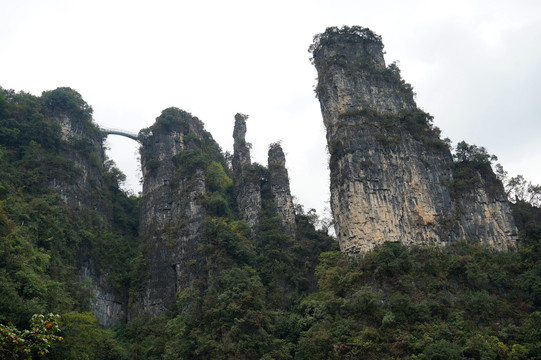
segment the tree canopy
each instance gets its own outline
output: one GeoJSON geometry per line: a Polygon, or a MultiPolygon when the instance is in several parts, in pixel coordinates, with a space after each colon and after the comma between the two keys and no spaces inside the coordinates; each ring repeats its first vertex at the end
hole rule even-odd
{"type": "Polygon", "coordinates": [[[368,28],[360,26],[344,26],[340,28],[336,27],[329,27],[322,33],[315,35],[313,39],[313,43],[309,47],[308,51],[314,55],[324,46],[329,45],[335,42],[339,39],[344,42],[351,42],[355,43],[367,40],[378,44],[383,49],[383,45],[381,36],[376,34],[368,28]]]}

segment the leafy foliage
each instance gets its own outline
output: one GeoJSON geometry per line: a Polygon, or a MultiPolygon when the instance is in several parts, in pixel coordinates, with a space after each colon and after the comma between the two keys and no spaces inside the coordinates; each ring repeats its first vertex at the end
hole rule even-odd
{"type": "Polygon", "coordinates": [[[4,325],[0,324],[0,354],[3,359],[31,359],[34,354],[38,356],[47,354],[52,344],[58,341],[62,341],[63,337],[56,335],[60,330],[58,323],[61,315],[51,314],[46,316],[39,314],[34,314],[30,321],[30,330],[20,330],[12,324],[4,325]]]}
{"type": "Polygon", "coordinates": [[[493,162],[497,160],[497,156],[488,154],[486,148],[468,144],[463,140],[456,145],[453,156],[455,160],[454,167],[453,191],[458,194],[470,191],[475,188],[475,186],[481,182],[485,182],[485,187],[489,193],[496,198],[501,197],[504,193],[503,185],[496,175],[493,171],[491,166],[493,162]]]}
{"type": "Polygon", "coordinates": [[[485,147],[479,147],[475,145],[468,145],[465,141],[461,141],[456,145],[455,152],[453,156],[457,162],[469,162],[474,163],[479,166],[486,165],[490,166],[492,162],[497,161],[497,156],[488,154],[488,153],[485,147]]]}
{"type": "Polygon", "coordinates": [[[324,33],[318,34],[314,36],[313,42],[310,46],[308,51],[314,55],[324,47],[332,44],[336,42],[338,38],[342,41],[354,43],[358,43],[367,40],[378,44],[382,49],[383,47],[381,36],[377,35],[367,28],[359,26],[343,26],[342,28],[334,27],[327,28],[324,33]]]}
{"type": "MultiPolygon", "coordinates": [[[[162,133],[167,133],[173,130],[179,130],[184,133],[190,132],[189,131],[187,120],[195,118],[191,114],[183,110],[173,107],[166,109],[162,111],[161,115],[156,119],[156,121],[150,128],[144,129],[140,132],[145,136],[150,136],[162,133]]],[[[202,124],[199,120],[199,124],[202,128],[202,124]]]]}
{"type": "Polygon", "coordinates": [[[301,333],[296,357],[329,359],[354,358],[362,353],[364,358],[478,358],[492,354],[490,358],[523,358],[536,356],[536,332],[529,328],[537,309],[535,293],[522,291],[519,282],[524,270],[520,266],[529,255],[525,253],[499,253],[464,243],[444,249],[425,247],[407,248],[401,244],[387,243],[359,259],[348,259],[337,253],[322,253],[317,271],[320,280],[318,293],[309,297],[311,304],[310,311],[304,310],[304,318],[309,326],[301,333]]]}
{"type": "Polygon", "coordinates": [[[156,154],[152,153],[151,146],[144,146],[154,141],[159,141],[160,137],[174,132],[177,136],[182,137],[186,148],[176,154],[171,160],[173,164],[178,170],[178,175],[191,175],[195,174],[197,169],[204,170],[214,162],[222,165],[222,169],[228,169],[224,156],[219,146],[213,139],[211,134],[204,129],[203,124],[198,118],[185,111],[172,107],[162,111],[161,115],[157,118],[155,123],[150,127],[140,131],[140,136],[143,143],[141,150],[142,161],[149,174],[156,175],[160,166],[171,166],[169,159],[164,163],[158,159],[156,154]]]}
{"type": "Polygon", "coordinates": [[[97,324],[97,318],[91,313],[87,312],[75,313],[71,312],[66,314],[62,317],[61,324],[62,331],[64,341],[55,345],[51,350],[50,357],[56,359],[104,359],[113,360],[126,358],[127,352],[124,346],[119,340],[115,332],[110,329],[105,329],[97,324]]]}
{"type": "Polygon", "coordinates": [[[507,173],[501,164],[496,164],[496,174],[499,180],[503,183],[508,200],[513,203],[525,202],[535,207],[541,207],[541,185],[528,182],[523,175],[519,175],[509,178],[507,173]]]}

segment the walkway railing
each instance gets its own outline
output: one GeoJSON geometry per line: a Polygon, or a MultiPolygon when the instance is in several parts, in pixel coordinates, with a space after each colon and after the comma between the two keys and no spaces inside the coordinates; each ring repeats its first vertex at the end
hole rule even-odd
{"type": "Polygon", "coordinates": [[[140,141],[139,140],[138,134],[123,130],[119,129],[101,127],[100,129],[104,132],[108,134],[110,134],[122,136],[127,137],[136,141],[140,141]]]}

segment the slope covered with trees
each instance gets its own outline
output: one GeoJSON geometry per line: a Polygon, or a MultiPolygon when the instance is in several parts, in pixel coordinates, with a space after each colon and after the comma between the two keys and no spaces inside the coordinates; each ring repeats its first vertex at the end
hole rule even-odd
{"type": "MultiPolygon", "coordinates": [[[[110,216],[66,204],[52,184],[54,180],[69,184],[81,174],[71,153],[89,157],[92,152],[80,150],[92,143],[65,140],[53,114],[56,108],[68,109],[92,132],[98,131],[91,119],[91,108],[71,89],[61,88],[38,97],[6,90],[0,91],[0,325],[0,358],[27,358],[29,353],[16,349],[24,346],[10,337],[38,325],[40,334],[47,336],[47,313],[59,314],[53,325],[58,328],[47,354],[38,347],[29,348],[34,357],[53,359],[394,359],[527,359],[541,357],[541,210],[526,201],[529,196],[518,197],[513,207],[521,238],[517,251],[499,252],[465,240],[443,248],[427,246],[406,247],[396,243],[386,243],[357,258],[341,255],[336,240],[316,228],[317,215],[296,205],[296,235],[285,233],[273,202],[268,169],[254,163],[249,173],[260,182],[262,207],[257,233],[238,215],[230,165],[215,147],[198,145],[191,149],[192,158],[177,162],[175,172],[190,172],[189,164],[205,170],[206,192],[201,200],[206,214],[196,256],[206,261],[190,264],[195,268],[192,286],[180,290],[170,311],[158,317],[134,317],[112,328],[101,327],[90,310],[91,286],[78,272],[81,257],[89,257],[97,270],[107,272],[109,284],[126,298],[128,305],[141,290],[145,258],[138,246],[139,199],[120,190],[122,175],[111,162],[95,163],[105,182],[93,185],[91,196],[110,216]],[[45,314],[42,324],[31,324],[33,314],[45,314]]],[[[487,154],[464,145],[457,157],[458,166],[478,166],[474,154],[487,154]]]]}
{"type": "MultiPolygon", "coordinates": [[[[91,334],[94,345],[83,352],[96,353],[112,339],[111,332],[96,325],[96,317],[89,312],[91,284],[81,279],[79,271],[81,258],[91,259],[95,268],[113,274],[109,278],[111,287],[122,288],[127,286],[137,227],[137,198],[128,196],[119,189],[119,182],[124,176],[109,162],[102,163],[95,157],[90,136],[101,136],[98,129],[91,121],[92,110],[74,90],[62,88],[37,96],[0,89],[0,323],[26,329],[33,314],[62,314],[60,324],[65,339],[55,350],[63,354],[70,352],[65,346],[88,343],[91,334]],[[107,219],[93,209],[68,206],[54,186],[59,183],[75,187],[82,170],[73,159],[81,157],[93,163],[104,181],[100,184],[92,184],[92,203],[113,216],[107,219]],[[58,110],[68,114],[77,120],[88,136],[80,139],[63,139],[61,125],[53,118],[58,110]]],[[[1,356],[10,358],[11,349],[2,347],[1,356]]]]}

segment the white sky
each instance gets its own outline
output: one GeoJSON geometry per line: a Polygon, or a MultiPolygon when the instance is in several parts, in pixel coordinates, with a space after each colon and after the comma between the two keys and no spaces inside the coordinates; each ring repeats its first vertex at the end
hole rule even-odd
{"type": "MultiPolygon", "coordinates": [[[[238,111],[249,115],[247,140],[253,144],[252,160],[266,165],[268,143],[281,140],[286,155],[293,194],[306,209],[316,208],[321,215],[328,200],[328,173],[325,135],[318,102],[313,93],[316,75],[307,50],[314,36],[329,26],[356,25],[368,27],[384,38],[387,64],[399,59],[404,79],[413,85],[418,105],[435,117],[435,123],[454,144],[462,140],[487,148],[511,175],[522,174],[533,183],[541,183],[541,122],[538,108],[541,104],[541,1],[476,1],[472,0],[432,1],[333,0],[211,1],[21,0],[0,0],[0,87],[36,94],[62,86],[68,86],[78,91],[94,110],[94,118],[98,124],[136,132],[151,125],[164,108],[176,106],[200,118],[224,151],[232,150],[234,117],[238,111]]],[[[117,136],[109,136],[109,155],[128,176],[127,187],[140,192],[136,142],[117,136]]]]}

